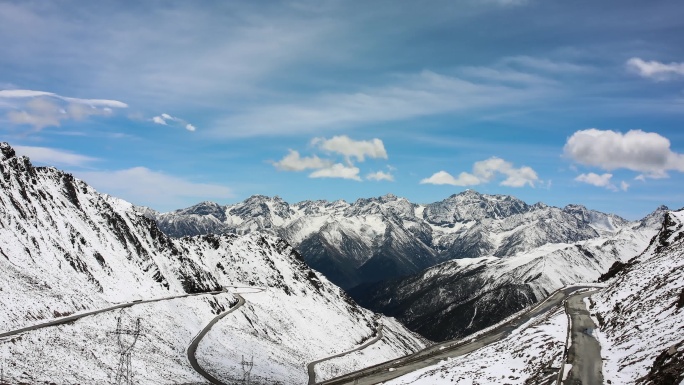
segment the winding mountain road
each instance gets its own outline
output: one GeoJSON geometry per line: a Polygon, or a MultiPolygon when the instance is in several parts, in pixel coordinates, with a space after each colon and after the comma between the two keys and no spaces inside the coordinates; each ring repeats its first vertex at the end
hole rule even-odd
{"type": "Polygon", "coordinates": [[[383,338],[383,334],[382,332],[384,325],[379,325],[379,326],[376,332],[376,337],[368,341],[362,345],[354,349],[334,355],[321,359],[312,362],[307,365],[309,380],[308,385],[315,385],[316,383],[315,365],[328,360],[346,355],[366,348],[367,347],[374,344],[383,338]]]}
{"type": "Polygon", "coordinates": [[[198,363],[195,356],[197,348],[200,342],[204,337],[217,322],[224,317],[244,305],[245,301],[243,297],[238,294],[234,294],[238,299],[237,304],[226,311],[220,314],[210,321],[198,334],[192,341],[187,350],[188,359],[194,370],[211,383],[215,385],[227,385],[214,377],[203,369],[198,363]]]}
{"type": "Polygon", "coordinates": [[[72,322],[85,317],[94,315],[114,310],[133,306],[143,304],[189,297],[203,295],[215,295],[227,292],[227,289],[218,291],[204,292],[172,296],[146,300],[138,300],[119,304],[105,308],[95,310],[59,318],[34,325],[5,332],[0,333],[0,338],[3,338],[12,336],[26,332],[48,327],[60,325],[72,322]]]}
{"type": "MultiPolygon", "coordinates": [[[[255,290],[253,293],[265,291],[265,288],[246,286],[229,286],[223,290],[179,295],[152,299],[148,300],[137,300],[119,304],[105,308],[59,318],[34,325],[5,332],[0,333],[0,338],[4,338],[39,329],[61,325],[76,321],[82,318],[114,310],[133,306],[143,304],[189,297],[203,295],[215,295],[224,293],[228,293],[228,289],[246,289],[255,290]]],[[[228,385],[216,379],[208,373],[198,364],[195,356],[196,350],[201,340],[218,321],[227,315],[241,307],[245,302],[244,298],[239,294],[233,293],[239,299],[235,306],[217,316],[204,327],[193,340],[187,350],[188,358],[193,369],[213,384],[218,385],[228,385]]]]}
{"type": "Polygon", "coordinates": [[[321,385],[340,385],[344,384],[369,385],[385,382],[423,368],[434,365],[447,358],[461,356],[500,340],[510,335],[512,331],[516,329],[533,318],[545,313],[559,305],[566,299],[579,290],[595,287],[593,286],[582,285],[563,288],[555,292],[531,309],[506,323],[486,332],[472,340],[468,341],[457,340],[440,343],[410,355],[373,366],[335,378],[317,383],[321,385]]]}
{"type": "MultiPolygon", "coordinates": [[[[217,379],[201,367],[197,361],[195,354],[200,342],[215,324],[220,320],[245,304],[245,299],[240,294],[234,293],[234,295],[238,298],[238,302],[228,310],[218,315],[207,324],[197,335],[192,341],[187,350],[188,359],[194,370],[212,384],[217,385],[229,385],[217,379]]],[[[266,288],[252,287],[239,287],[241,288],[254,289],[254,293],[263,292],[266,288]]]]}
{"type": "Polygon", "coordinates": [[[569,315],[571,320],[571,327],[569,331],[571,344],[568,353],[566,365],[571,365],[568,375],[561,383],[565,385],[588,385],[603,384],[602,369],[602,358],[600,352],[600,343],[593,337],[593,332],[597,327],[593,321],[588,310],[584,302],[584,298],[594,293],[592,292],[586,292],[573,295],[568,298],[566,302],[566,311],[569,315]]]}

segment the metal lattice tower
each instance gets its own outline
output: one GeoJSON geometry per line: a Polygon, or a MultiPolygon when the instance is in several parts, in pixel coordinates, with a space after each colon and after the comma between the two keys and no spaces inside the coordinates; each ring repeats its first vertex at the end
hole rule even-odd
{"type": "Polygon", "coordinates": [[[250,362],[245,360],[243,354],[241,363],[243,372],[243,384],[248,385],[250,385],[251,379],[251,372],[254,364],[253,363],[253,357],[250,358],[250,362]]]}
{"type": "Polygon", "coordinates": [[[130,328],[123,326],[122,317],[123,319],[123,310],[117,320],[117,328],[112,334],[116,334],[120,357],[115,378],[115,384],[120,385],[133,385],[133,373],[131,365],[131,359],[133,348],[137,341],[141,335],[140,318],[136,319],[134,328],[130,328]]]}

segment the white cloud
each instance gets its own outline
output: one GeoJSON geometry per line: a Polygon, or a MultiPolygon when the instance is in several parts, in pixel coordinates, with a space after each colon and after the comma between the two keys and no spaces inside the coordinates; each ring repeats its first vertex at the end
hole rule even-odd
{"type": "MultiPolygon", "coordinates": [[[[376,138],[368,141],[357,141],[343,135],[329,139],[321,138],[315,138],[311,140],[311,145],[320,150],[326,151],[333,159],[324,159],[315,154],[308,157],[302,157],[298,151],[290,149],[287,155],[277,162],[271,162],[277,169],[285,171],[302,171],[310,169],[314,170],[308,177],[313,178],[338,178],[362,181],[359,168],[354,165],[354,161],[364,162],[366,157],[387,159],[388,155],[381,140],[376,138]],[[343,156],[346,164],[336,163],[332,154],[336,154],[338,159],[343,156]]],[[[367,175],[365,179],[378,181],[383,180],[391,181],[395,178],[391,173],[379,171],[367,175]]]]}
{"type": "Polygon", "coordinates": [[[166,113],[163,113],[158,116],[155,116],[150,120],[156,124],[168,126],[170,122],[172,125],[182,127],[191,132],[196,131],[196,126],[193,125],[184,120],[184,119],[172,116],[166,113]]]}
{"type": "Polygon", "coordinates": [[[112,108],[128,108],[127,104],[116,100],[96,99],[86,99],[62,96],[51,92],[31,90],[14,89],[10,90],[0,90],[0,99],[15,101],[11,103],[6,103],[1,106],[9,110],[6,115],[10,122],[22,125],[29,125],[38,130],[51,126],[60,126],[61,121],[70,119],[81,120],[91,116],[107,116],[113,113],[112,108]]]}
{"type": "Polygon", "coordinates": [[[615,185],[612,181],[613,174],[605,173],[600,175],[595,173],[589,173],[581,174],[576,177],[575,181],[586,183],[591,185],[599,187],[603,187],[609,190],[614,191],[622,190],[623,191],[627,191],[630,186],[627,182],[621,180],[619,187],[615,185]]]}
{"type": "Polygon", "coordinates": [[[461,186],[468,186],[477,185],[483,182],[474,175],[464,172],[461,173],[458,178],[454,178],[452,175],[445,171],[440,171],[427,178],[420,180],[420,184],[448,185],[461,186]]]}
{"type": "Polygon", "coordinates": [[[517,169],[511,167],[510,169],[504,170],[498,170],[502,173],[508,177],[505,180],[501,182],[501,185],[511,187],[523,187],[528,184],[531,187],[535,187],[535,183],[539,180],[537,173],[530,167],[525,166],[517,169]]]}
{"type": "Polygon", "coordinates": [[[0,98],[19,99],[42,97],[51,97],[56,99],[60,99],[65,101],[79,104],[83,104],[95,107],[126,108],[129,106],[127,104],[116,100],[100,99],[87,99],[63,96],[52,92],[31,90],[13,89],[11,90],[0,90],[0,98]]]}
{"type": "Polygon", "coordinates": [[[473,173],[461,172],[456,178],[445,171],[440,171],[427,178],[420,181],[421,184],[451,185],[458,186],[472,186],[490,182],[500,175],[507,177],[499,185],[511,187],[524,187],[526,184],[534,188],[536,183],[540,182],[537,174],[532,168],[525,166],[518,168],[513,167],[513,164],[498,157],[493,157],[486,160],[475,162],[473,166],[473,173]]]}
{"type": "Polygon", "coordinates": [[[289,150],[289,153],[284,158],[277,162],[272,163],[277,169],[285,171],[302,171],[308,169],[319,169],[331,166],[332,162],[322,159],[317,156],[307,157],[301,157],[298,151],[293,150],[289,150]]]}
{"type": "Polygon", "coordinates": [[[588,173],[584,174],[581,174],[575,178],[575,181],[586,183],[594,186],[607,188],[611,190],[618,190],[615,186],[611,181],[613,175],[609,173],[605,173],[600,175],[595,173],[588,173]]]}
{"type": "Polygon", "coordinates": [[[336,163],[329,167],[323,168],[313,172],[308,176],[311,178],[336,178],[349,179],[359,181],[362,179],[359,176],[360,169],[354,166],[350,166],[344,165],[340,163],[336,163]]]}
{"type": "Polygon", "coordinates": [[[148,206],[158,209],[174,209],[198,201],[212,199],[226,199],[234,196],[232,189],[225,186],[213,184],[192,182],[182,178],[161,172],[154,171],[144,167],[136,167],[128,169],[111,171],[87,171],[75,172],[73,173],[94,187],[99,191],[122,198],[135,204],[148,206]]]}
{"type": "Polygon", "coordinates": [[[99,160],[99,159],[78,154],[58,149],[43,147],[14,145],[13,147],[18,154],[28,156],[32,162],[37,163],[46,164],[52,166],[59,166],[84,167],[91,163],[99,160]]]}
{"type": "Polygon", "coordinates": [[[642,77],[649,78],[659,81],[666,80],[679,76],[684,76],[684,63],[673,62],[668,64],[656,61],[645,61],[637,56],[628,60],[626,63],[627,68],[637,73],[642,77]]]}
{"type": "Polygon", "coordinates": [[[380,171],[377,172],[368,174],[366,177],[367,180],[380,181],[394,181],[394,176],[390,173],[380,171]]]}
{"type": "Polygon", "coordinates": [[[315,138],[312,140],[312,144],[324,150],[343,155],[348,159],[355,157],[358,161],[363,162],[366,156],[373,158],[380,158],[387,159],[388,157],[387,153],[381,140],[376,138],[368,141],[356,141],[343,134],[342,136],[335,136],[331,139],[319,138],[315,138]]]}
{"type": "Polygon", "coordinates": [[[152,118],[152,121],[157,124],[163,125],[167,125],[166,121],[160,116],[156,116],[152,118]]]}
{"type": "Polygon", "coordinates": [[[605,170],[626,169],[643,173],[644,177],[655,178],[667,177],[667,170],[684,172],[684,155],[673,152],[670,148],[670,140],[656,133],[651,133],[638,130],[631,130],[624,134],[609,130],[600,130],[592,128],[575,132],[567,141],[564,147],[564,155],[575,161],[586,166],[595,166],[605,170]]]}
{"type": "Polygon", "coordinates": [[[24,105],[25,110],[12,110],[6,113],[9,121],[16,124],[33,126],[35,129],[39,130],[45,127],[60,125],[60,121],[67,118],[66,112],[56,104],[49,100],[41,98],[32,99],[24,105]]]}
{"type": "Polygon", "coordinates": [[[51,96],[55,95],[54,93],[43,91],[28,90],[16,89],[10,90],[0,90],[0,97],[5,98],[30,98],[42,96],[51,96]]]}

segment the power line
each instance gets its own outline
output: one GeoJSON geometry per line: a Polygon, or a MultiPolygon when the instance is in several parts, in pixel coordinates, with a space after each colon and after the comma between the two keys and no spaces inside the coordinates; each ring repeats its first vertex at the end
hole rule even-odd
{"type": "Polygon", "coordinates": [[[141,319],[137,318],[133,327],[123,325],[123,317],[124,313],[122,309],[119,317],[117,317],[117,327],[115,331],[110,333],[117,336],[117,341],[120,357],[117,368],[117,371],[115,379],[115,384],[120,385],[133,385],[133,374],[131,362],[132,353],[134,346],[142,334],[140,325],[141,319]]]}
{"type": "Polygon", "coordinates": [[[250,361],[246,361],[243,354],[241,363],[243,372],[243,384],[248,385],[250,385],[251,379],[251,372],[254,364],[253,363],[253,355],[250,359],[250,361]]]}

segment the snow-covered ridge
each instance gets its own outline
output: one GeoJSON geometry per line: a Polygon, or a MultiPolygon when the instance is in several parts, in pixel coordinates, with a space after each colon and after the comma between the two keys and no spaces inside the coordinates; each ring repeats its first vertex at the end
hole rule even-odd
{"type": "MultiPolygon", "coordinates": [[[[262,293],[246,295],[248,303],[215,326],[200,345],[197,356],[202,365],[220,378],[232,379],[238,369],[242,355],[259,357],[252,377],[266,383],[298,384],[307,381],[306,362],[356,347],[372,335],[380,322],[400,337],[383,341],[377,359],[386,360],[421,348],[425,343],[401,326],[358,306],[340,289],[306,265],[300,255],[286,241],[268,234],[253,232],[245,236],[226,234],[177,239],[166,236],[142,210],[122,200],[98,193],[84,182],[54,168],[33,167],[27,157],[17,157],[9,145],[2,142],[0,166],[0,330],[7,331],[65,315],[105,307],[120,302],[221,289],[230,285],[254,285],[268,288],[262,293]]],[[[0,358],[5,358],[5,379],[28,383],[110,383],[118,358],[110,332],[115,328],[118,311],[84,318],[72,324],[48,328],[0,341],[0,358]],[[51,341],[48,348],[37,351],[34,346],[44,346],[42,341],[51,341]]],[[[144,384],[175,383],[201,381],[185,359],[185,350],[194,336],[214,315],[230,306],[233,296],[220,294],[137,305],[123,311],[130,317],[141,317],[145,323],[148,337],[140,342],[137,352],[137,382],[144,384]]]]}
{"type": "Polygon", "coordinates": [[[602,349],[604,378],[615,383],[681,383],[684,379],[684,210],[667,212],[660,230],[643,253],[615,268],[606,288],[591,297],[593,314],[599,323],[600,330],[598,334],[602,349]]]}
{"type": "Polygon", "coordinates": [[[493,324],[513,313],[546,297],[550,292],[569,284],[594,281],[617,262],[625,262],[643,251],[657,232],[657,228],[646,226],[641,223],[622,228],[615,233],[572,243],[549,243],[505,257],[492,256],[458,259],[444,262],[415,275],[395,280],[355,288],[350,292],[363,305],[399,319],[412,329],[433,340],[443,340],[461,337],[493,324]]]}
{"type": "MultiPolygon", "coordinates": [[[[682,384],[684,378],[684,210],[665,212],[659,230],[642,244],[642,251],[616,262],[604,277],[608,283],[585,301],[598,328],[588,331],[601,344],[602,372],[605,383],[620,384],[682,384]]],[[[466,355],[445,361],[386,383],[388,384],[507,383],[511,384],[554,383],[564,347],[567,322],[561,308],[548,313],[546,320],[538,320],[535,325],[503,340],[466,355]]],[[[485,259],[449,262],[435,268],[458,264],[462,270],[475,271],[495,260],[485,259]]],[[[615,238],[604,243],[615,243],[615,238]]],[[[655,223],[650,217],[646,223],[655,223]]],[[[595,255],[594,249],[585,249],[595,255]]],[[[568,372],[567,364],[563,373],[568,372]]]]}
{"type": "Polygon", "coordinates": [[[166,213],[147,211],[147,215],[156,220],[163,231],[173,237],[212,233],[248,233],[252,231],[266,231],[284,238],[302,253],[310,265],[344,288],[350,288],[359,284],[413,274],[441,262],[458,258],[472,258],[489,256],[506,257],[531,250],[549,243],[570,243],[614,235],[622,230],[640,226],[643,222],[631,222],[612,214],[606,214],[578,205],[569,205],[562,209],[539,203],[530,205],[512,196],[479,194],[471,189],[449,197],[442,201],[424,205],[411,203],[406,199],[390,194],[376,198],[360,199],[352,203],[341,201],[307,201],[290,204],[278,197],[254,196],[238,204],[222,206],[207,201],[188,208],[166,213]]]}

